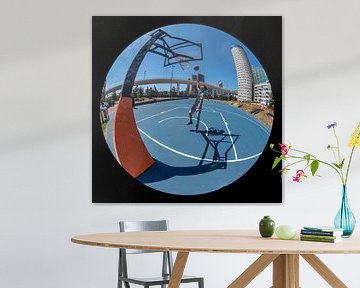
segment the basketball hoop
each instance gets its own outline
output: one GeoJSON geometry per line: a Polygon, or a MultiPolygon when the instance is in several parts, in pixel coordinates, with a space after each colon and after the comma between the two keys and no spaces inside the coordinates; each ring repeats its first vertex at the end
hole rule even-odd
{"type": "Polygon", "coordinates": [[[187,70],[189,68],[190,64],[187,60],[189,58],[185,57],[183,57],[179,56],[174,59],[175,60],[174,64],[177,63],[179,64],[183,71],[187,70]]]}
{"type": "Polygon", "coordinates": [[[164,57],[164,67],[169,66],[175,64],[187,63],[191,61],[199,61],[203,60],[202,44],[194,42],[190,40],[179,37],[173,36],[160,29],[159,29],[152,34],[152,37],[159,35],[148,50],[148,52],[156,54],[164,57]]]}

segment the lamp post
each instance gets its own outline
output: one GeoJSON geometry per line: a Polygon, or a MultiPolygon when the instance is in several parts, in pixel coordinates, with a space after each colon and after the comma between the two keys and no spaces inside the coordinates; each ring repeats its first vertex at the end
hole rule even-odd
{"type": "Polygon", "coordinates": [[[171,97],[172,90],[173,78],[173,74],[175,65],[172,65],[171,76],[170,89],[170,91],[169,95],[170,93],[170,99],[171,97]]]}

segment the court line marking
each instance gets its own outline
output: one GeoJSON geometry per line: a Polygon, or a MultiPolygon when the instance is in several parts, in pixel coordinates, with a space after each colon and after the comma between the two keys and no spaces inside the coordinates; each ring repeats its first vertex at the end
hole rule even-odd
{"type": "MultiPolygon", "coordinates": [[[[138,130],[144,135],[155,143],[159,145],[168,150],[180,155],[197,160],[202,161],[221,163],[230,163],[246,161],[259,156],[263,153],[260,152],[251,156],[243,158],[237,158],[237,155],[233,140],[229,129],[228,128],[227,123],[224,118],[221,112],[216,111],[212,108],[208,107],[210,111],[204,109],[203,111],[214,113],[219,113],[221,116],[229,133],[236,158],[231,160],[217,160],[205,158],[202,158],[188,154],[182,152],[172,148],[160,142],[149,135],[138,127],[138,130]]],[[[167,110],[163,111],[148,117],[146,117],[135,122],[138,123],[144,121],[174,110],[179,109],[188,109],[188,107],[181,106],[177,107],[167,110]]],[[[228,111],[217,108],[218,110],[234,114],[258,126],[265,132],[269,135],[263,128],[262,126],[248,118],[233,112],[228,111]]]]}
{"type": "MultiPolygon", "coordinates": [[[[216,111],[212,108],[208,107],[204,107],[203,111],[206,112],[222,113],[219,111],[223,111],[224,112],[233,114],[248,121],[253,124],[254,124],[259,127],[262,131],[266,133],[267,136],[271,136],[270,135],[269,129],[261,124],[257,121],[254,121],[254,120],[250,118],[250,115],[244,114],[249,117],[246,117],[244,116],[239,113],[235,112],[229,111],[215,107],[218,111],[216,111]]],[[[179,106],[181,107],[176,107],[171,109],[160,112],[151,116],[146,117],[135,122],[138,123],[147,120],[171,111],[178,109],[187,109],[190,107],[179,106]]],[[[213,103],[207,103],[213,105],[215,104],[213,103]]],[[[169,104],[166,106],[170,106],[169,104]]],[[[241,110],[238,112],[242,112],[241,110]]]]}
{"type": "Polygon", "coordinates": [[[206,107],[210,110],[202,110],[208,112],[220,113],[219,111],[226,112],[227,113],[233,114],[248,121],[249,122],[254,124],[259,127],[262,131],[266,133],[267,137],[268,136],[270,135],[270,131],[268,127],[263,125],[263,124],[256,119],[251,119],[254,118],[250,115],[248,115],[244,112],[240,110],[239,112],[241,112],[245,114],[243,115],[240,113],[229,111],[219,108],[216,107],[216,109],[220,111],[213,110],[215,109],[208,107],[206,107]]]}
{"type": "Polygon", "coordinates": [[[210,111],[206,111],[206,112],[215,113],[221,114],[220,115],[224,123],[229,135],[230,141],[231,139],[232,146],[234,153],[235,159],[238,159],[236,148],[234,144],[233,138],[232,137],[231,132],[228,126],[228,124],[224,117],[222,113],[217,111],[212,108],[209,108],[210,111]]]}
{"type": "MultiPolygon", "coordinates": [[[[244,114],[249,117],[247,117],[244,116],[239,113],[234,112],[225,110],[224,109],[216,108],[217,110],[222,111],[224,112],[233,114],[241,118],[245,119],[250,122],[256,125],[257,126],[264,132],[269,136],[270,134],[269,128],[268,128],[263,125],[258,121],[256,120],[255,122],[254,120],[250,118],[250,115],[244,114]]],[[[218,111],[214,111],[212,112],[216,112],[218,111]]]]}
{"type": "Polygon", "coordinates": [[[261,151],[260,153],[244,158],[228,160],[224,161],[225,160],[219,160],[204,158],[202,158],[185,153],[172,148],[162,143],[155,139],[139,128],[137,129],[145,136],[155,143],[168,150],[179,155],[196,160],[209,162],[222,163],[228,163],[241,162],[255,158],[261,155],[262,153],[261,151]]]}
{"type": "Polygon", "coordinates": [[[153,118],[157,116],[159,116],[163,114],[177,109],[182,109],[187,108],[189,107],[176,107],[174,108],[160,112],[151,116],[146,117],[135,122],[138,123],[139,123],[146,120],[153,118]]]}
{"type": "Polygon", "coordinates": [[[228,132],[230,140],[231,140],[232,145],[236,161],[238,158],[237,153],[234,143],[231,133],[231,132],[228,127],[228,124],[223,116],[224,115],[220,112],[216,112],[219,113],[222,118],[223,121],[228,132]]]}
{"type": "MultiPolygon", "coordinates": [[[[178,118],[176,119],[183,118],[188,119],[188,117],[182,116],[175,116],[173,117],[166,118],[162,120],[161,120],[158,122],[159,124],[167,120],[174,119],[178,118]]],[[[206,136],[208,136],[208,134],[209,130],[207,125],[202,121],[200,120],[199,122],[203,124],[205,126],[206,130],[206,136]]],[[[199,118],[195,118],[193,119],[197,121],[198,119],[199,118]]]]}

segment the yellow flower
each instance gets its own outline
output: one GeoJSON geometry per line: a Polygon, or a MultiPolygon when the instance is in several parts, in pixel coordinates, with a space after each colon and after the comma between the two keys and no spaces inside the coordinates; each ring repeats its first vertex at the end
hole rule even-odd
{"type": "Polygon", "coordinates": [[[360,121],[356,129],[352,135],[349,143],[349,146],[353,147],[355,146],[360,148],[360,121]]]}

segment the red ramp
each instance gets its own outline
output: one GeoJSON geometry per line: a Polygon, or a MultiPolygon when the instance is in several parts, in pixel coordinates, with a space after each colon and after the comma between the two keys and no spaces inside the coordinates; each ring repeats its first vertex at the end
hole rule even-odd
{"type": "Polygon", "coordinates": [[[137,127],[132,107],[132,97],[121,97],[118,104],[116,111],[114,125],[114,141],[117,158],[123,168],[132,176],[137,177],[147,170],[156,161],[152,158],[142,140],[137,127]]]}

